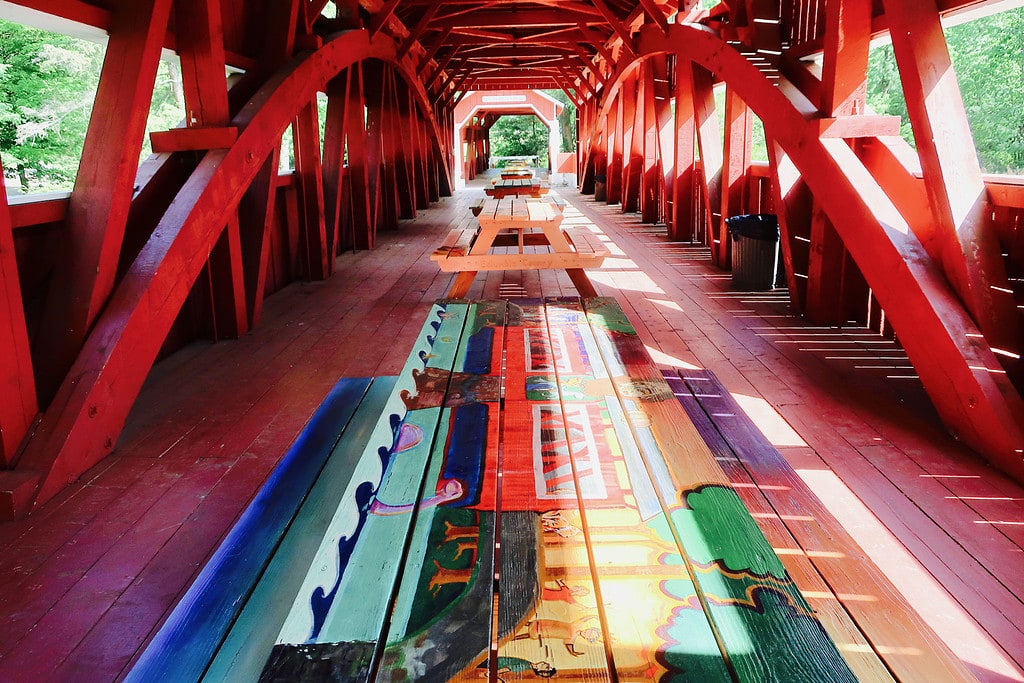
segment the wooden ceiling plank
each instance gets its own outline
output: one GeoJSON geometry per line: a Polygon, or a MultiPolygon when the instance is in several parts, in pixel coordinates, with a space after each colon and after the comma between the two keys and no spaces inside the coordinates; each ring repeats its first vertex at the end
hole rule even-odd
{"type": "MultiPolygon", "coordinates": [[[[444,46],[451,32],[451,29],[445,29],[426,50],[426,53],[419,64],[419,71],[424,70],[429,63],[436,55],[442,46],[444,46]]],[[[423,44],[422,39],[420,44],[423,44]]]]}
{"type": "Polygon", "coordinates": [[[371,17],[370,24],[368,28],[371,38],[386,24],[393,14],[401,0],[388,0],[382,10],[371,17]]]}
{"type": "Polygon", "coordinates": [[[657,24],[662,31],[667,33],[668,29],[668,24],[666,16],[655,2],[655,0],[639,0],[647,16],[657,24]]]}
{"type": "Polygon", "coordinates": [[[402,44],[397,53],[398,58],[402,59],[420,38],[424,32],[429,23],[440,7],[441,3],[436,3],[429,7],[411,31],[409,35],[402,44]]]}

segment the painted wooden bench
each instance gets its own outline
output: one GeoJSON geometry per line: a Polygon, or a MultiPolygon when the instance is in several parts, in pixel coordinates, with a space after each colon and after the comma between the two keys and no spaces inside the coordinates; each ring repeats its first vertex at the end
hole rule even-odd
{"type": "Polygon", "coordinates": [[[480,230],[465,228],[452,229],[431,256],[442,271],[459,273],[449,291],[449,298],[461,298],[466,295],[478,271],[564,269],[582,296],[595,296],[596,292],[584,269],[599,267],[610,252],[597,236],[582,228],[564,229],[560,228],[565,204],[532,198],[486,199],[469,207],[479,220],[480,230]],[[493,252],[497,247],[516,247],[515,252],[493,252]],[[544,250],[526,252],[525,247],[548,247],[544,250]]]}
{"type": "Polygon", "coordinates": [[[971,681],[976,678],[935,634],[813,491],[712,372],[705,369],[676,369],[664,371],[665,378],[696,429],[738,490],[749,510],[767,518],[787,519],[787,524],[765,524],[769,540],[775,548],[808,548],[814,552],[784,554],[780,558],[806,595],[817,617],[844,654],[860,681],[918,680],[971,681]],[[886,656],[883,663],[869,642],[885,643],[886,656]]]}
{"type": "Polygon", "coordinates": [[[489,196],[494,198],[527,196],[532,197],[541,197],[549,192],[549,188],[540,184],[532,179],[519,178],[495,180],[492,186],[484,188],[484,192],[489,196]]]}
{"type": "Polygon", "coordinates": [[[248,535],[262,534],[262,520],[285,495],[275,485],[245,517],[143,655],[128,680],[450,680],[555,677],[577,680],[853,681],[853,674],[748,513],[614,299],[473,302],[442,300],[433,305],[402,373],[389,385],[373,383],[355,411],[378,414],[372,429],[360,423],[360,438],[346,441],[349,426],[300,506],[302,484],[285,507],[299,509],[270,559],[256,552],[256,585],[226,579],[249,561],[248,535]]]}

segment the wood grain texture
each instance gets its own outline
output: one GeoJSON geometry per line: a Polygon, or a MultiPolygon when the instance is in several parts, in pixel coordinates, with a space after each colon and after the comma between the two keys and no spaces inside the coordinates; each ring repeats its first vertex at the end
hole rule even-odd
{"type": "Polygon", "coordinates": [[[762,680],[853,681],[854,676],[732,488],[721,469],[645,351],[642,343],[618,306],[608,299],[588,300],[586,310],[614,384],[647,462],[663,461],[672,478],[673,494],[661,503],[668,508],[674,535],[684,552],[702,605],[708,614],[738,680],[762,680]]]}
{"type": "MultiPolygon", "coordinates": [[[[551,338],[564,340],[561,354],[572,359],[556,365],[559,398],[565,415],[586,415],[593,426],[593,444],[578,436],[568,440],[578,491],[583,492],[585,478],[599,476],[604,485],[605,496],[581,496],[581,521],[594,580],[593,604],[597,606],[606,635],[609,659],[619,680],[637,679],[727,681],[732,679],[712,628],[699,605],[697,595],[642,456],[628,424],[580,302],[574,298],[547,302],[546,310],[551,338]]],[[[564,586],[558,593],[573,602],[590,605],[590,595],[564,586]]],[[[578,417],[566,426],[571,433],[586,433],[586,425],[578,417]]]]}
{"type": "Polygon", "coordinates": [[[555,366],[566,359],[549,340],[545,309],[541,301],[513,301],[515,313],[510,319],[506,357],[505,425],[502,460],[501,547],[511,557],[530,556],[529,545],[534,544],[535,562],[502,562],[498,601],[499,642],[496,674],[506,680],[525,680],[534,672],[556,670],[557,675],[592,681],[610,680],[604,643],[606,637],[594,597],[596,593],[590,567],[566,425],[556,390],[544,389],[558,383],[555,366]],[[510,513],[521,523],[513,525],[503,522],[510,513]]]}
{"type": "Polygon", "coordinates": [[[319,475],[341,434],[356,411],[371,380],[341,380],[312,418],[304,431],[282,459],[279,466],[192,586],[134,668],[127,680],[141,681],[167,677],[182,680],[197,680],[241,609],[243,598],[250,593],[295,514],[319,475]]]}

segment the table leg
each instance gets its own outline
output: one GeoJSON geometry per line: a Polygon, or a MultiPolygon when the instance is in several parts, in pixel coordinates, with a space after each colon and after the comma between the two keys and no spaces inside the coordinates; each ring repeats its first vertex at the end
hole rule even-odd
{"type": "Polygon", "coordinates": [[[453,299],[460,299],[465,298],[478,271],[463,271],[458,273],[455,280],[450,289],[448,294],[448,298],[453,299]]]}
{"type": "Polygon", "coordinates": [[[565,269],[573,283],[582,298],[592,298],[597,296],[596,290],[583,269],[565,269]]]}

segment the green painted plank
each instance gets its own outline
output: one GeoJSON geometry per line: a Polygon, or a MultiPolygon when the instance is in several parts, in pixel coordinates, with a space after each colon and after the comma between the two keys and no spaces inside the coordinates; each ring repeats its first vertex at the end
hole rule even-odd
{"type": "Polygon", "coordinates": [[[442,445],[433,455],[392,615],[389,634],[377,677],[377,681],[436,680],[477,680],[476,663],[487,658],[490,643],[495,537],[493,505],[489,500],[496,484],[496,469],[484,464],[496,464],[500,399],[501,357],[506,306],[504,301],[476,302],[470,308],[466,329],[455,360],[455,370],[441,421],[449,430],[436,441],[442,445]],[[461,497],[447,501],[445,493],[459,490],[461,497]]]}
{"type": "MultiPolygon", "coordinates": [[[[732,681],[730,673],[706,614],[700,608],[695,587],[687,571],[653,483],[626,416],[610,382],[610,376],[579,299],[550,301],[546,306],[549,330],[574,343],[581,358],[579,369],[573,368],[572,373],[559,372],[558,390],[564,406],[584,406],[601,414],[606,442],[598,452],[603,477],[621,470],[617,484],[626,488],[617,505],[587,506],[588,538],[595,564],[595,576],[619,680],[631,680],[641,671],[654,673],[659,681],[732,681]]],[[[671,485],[667,472],[656,474],[671,485]]]]}
{"type": "MultiPolygon", "coordinates": [[[[687,567],[705,609],[737,679],[742,682],[849,681],[857,680],[726,478],[647,353],[643,344],[613,298],[597,298],[586,301],[585,309],[613,383],[646,461],[664,461],[677,489],[671,499],[660,501],[669,512],[671,532],[684,552],[687,567]]],[[[680,597],[692,585],[678,586],[680,597]]]]}

